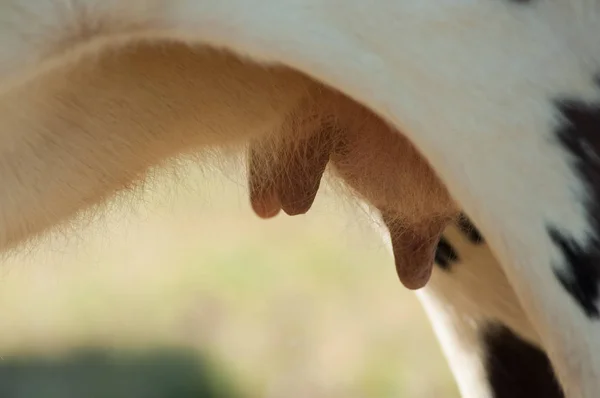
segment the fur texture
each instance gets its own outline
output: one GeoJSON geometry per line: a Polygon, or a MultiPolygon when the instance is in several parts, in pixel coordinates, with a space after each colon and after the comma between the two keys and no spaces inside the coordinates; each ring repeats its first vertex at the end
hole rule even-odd
{"type": "Polygon", "coordinates": [[[155,46],[134,46],[99,59],[91,58],[47,74],[0,97],[0,114],[3,141],[0,150],[0,177],[3,181],[0,240],[0,247],[5,249],[54,225],[69,219],[79,211],[107,200],[118,191],[129,188],[143,180],[147,171],[174,156],[218,145],[240,146],[245,139],[265,134],[280,125],[284,117],[304,95],[307,79],[283,69],[250,66],[230,56],[207,50],[193,50],[183,45],[155,46]]]}

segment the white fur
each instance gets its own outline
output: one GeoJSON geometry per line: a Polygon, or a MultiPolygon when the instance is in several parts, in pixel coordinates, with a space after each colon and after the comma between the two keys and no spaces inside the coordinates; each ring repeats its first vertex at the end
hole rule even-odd
{"type": "Polygon", "coordinates": [[[445,231],[445,236],[460,255],[460,261],[453,265],[451,273],[435,272],[428,286],[421,290],[417,294],[428,315],[444,351],[463,397],[468,398],[494,398],[485,371],[485,361],[487,353],[481,343],[482,331],[491,322],[500,322],[534,345],[543,347],[538,335],[525,314],[521,305],[500,266],[493,256],[487,244],[475,245],[471,243],[452,226],[445,231]]]}

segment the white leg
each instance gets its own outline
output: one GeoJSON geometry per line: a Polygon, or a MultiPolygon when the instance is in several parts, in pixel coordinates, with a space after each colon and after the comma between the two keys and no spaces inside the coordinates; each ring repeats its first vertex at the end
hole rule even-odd
{"type": "Polygon", "coordinates": [[[533,394],[550,398],[563,398],[563,394],[558,386],[547,357],[540,345],[538,333],[534,330],[501,268],[486,244],[473,229],[466,230],[464,222],[462,228],[451,226],[447,228],[439,245],[436,256],[437,267],[428,286],[416,293],[427,312],[457,381],[463,397],[528,398],[533,394]]]}

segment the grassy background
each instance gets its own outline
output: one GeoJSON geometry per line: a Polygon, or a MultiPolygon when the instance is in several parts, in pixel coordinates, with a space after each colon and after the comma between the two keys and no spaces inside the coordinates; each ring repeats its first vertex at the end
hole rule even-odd
{"type": "Polygon", "coordinates": [[[57,235],[37,249],[10,259],[0,273],[0,394],[3,398],[138,397],[230,397],[343,398],[374,397],[430,398],[459,396],[429,325],[415,297],[398,283],[391,258],[364,218],[323,192],[309,215],[293,218],[280,216],[270,221],[260,220],[249,211],[241,176],[231,180],[221,175],[209,180],[195,169],[186,169],[182,191],[160,181],[147,187],[143,206],[121,206],[100,222],[69,239],[57,235]]]}

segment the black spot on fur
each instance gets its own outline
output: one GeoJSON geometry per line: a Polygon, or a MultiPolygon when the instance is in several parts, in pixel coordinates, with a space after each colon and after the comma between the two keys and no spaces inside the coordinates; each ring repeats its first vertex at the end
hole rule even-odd
{"type": "Polygon", "coordinates": [[[436,249],[435,256],[435,262],[441,269],[446,270],[450,270],[452,264],[458,261],[459,257],[456,251],[446,238],[442,236],[440,240],[436,249]]]}
{"type": "Polygon", "coordinates": [[[563,254],[566,268],[558,265],[555,269],[555,273],[560,282],[582,308],[588,317],[598,319],[600,315],[597,303],[599,297],[600,267],[600,114],[600,103],[592,104],[574,100],[567,100],[558,102],[558,107],[564,119],[561,127],[557,132],[558,141],[572,154],[572,162],[578,174],[588,191],[588,197],[584,197],[592,230],[588,240],[580,243],[556,226],[551,224],[548,229],[551,237],[563,254]]]}
{"type": "Polygon", "coordinates": [[[459,218],[457,223],[458,227],[463,234],[468,238],[470,242],[476,244],[480,244],[484,243],[484,239],[476,227],[471,222],[466,215],[462,214],[459,218]]]}
{"type": "Polygon", "coordinates": [[[599,268],[597,263],[598,259],[597,253],[589,254],[579,246],[576,242],[566,240],[564,236],[555,230],[551,229],[549,234],[553,240],[561,250],[566,259],[567,263],[571,265],[568,273],[559,270],[555,270],[555,274],[561,283],[565,288],[575,299],[581,306],[588,317],[597,319],[600,315],[596,302],[599,295],[598,282],[600,278],[599,268]]]}
{"type": "Polygon", "coordinates": [[[534,397],[555,398],[564,398],[565,396],[557,380],[547,355],[540,349],[520,338],[508,328],[501,324],[493,323],[483,329],[482,334],[485,356],[485,368],[490,387],[494,398],[530,398],[534,397]]]}
{"type": "MultiPolygon", "coordinates": [[[[457,251],[447,239],[442,236],[436,249],[435,258],[435,263],[443,270],[449,271],[453,264],[461,260],[457,252],[457,251]]],[[[469,241],[474,244],[480,244],[484,243],[484,239],[478,230],[464,214],[462,214],[457,221],[457,226],[460,232],[464,234],[469,241]]]]}

